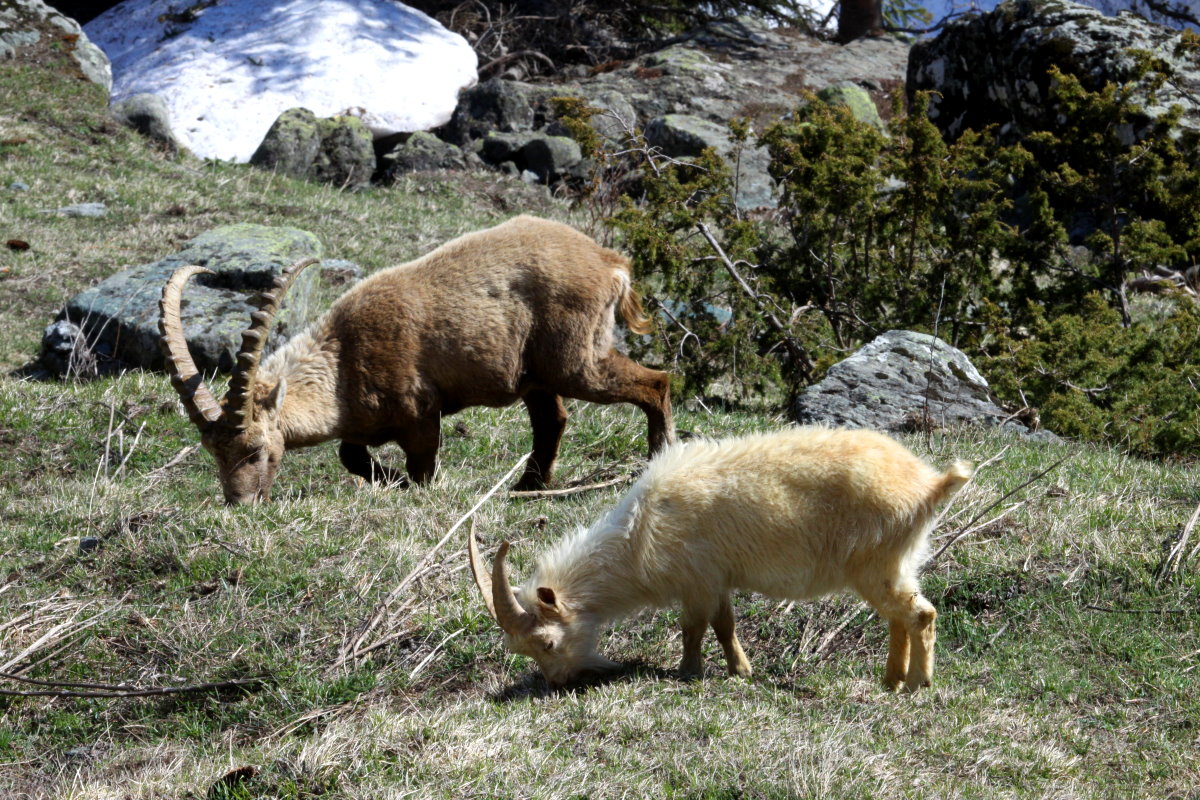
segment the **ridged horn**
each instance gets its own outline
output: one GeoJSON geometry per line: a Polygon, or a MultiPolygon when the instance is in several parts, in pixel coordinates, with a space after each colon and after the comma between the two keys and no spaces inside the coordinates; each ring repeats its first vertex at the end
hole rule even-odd
{"type": "Polygon", "coordinates": [[[226,396],[226,406],[230,423],[237,428],[243,427],[251,412],[253,391],[261,355],[275,317],[292,282],[301,271],[319,260],[311,258],[299,261],[284,270],[276,276],[270,289],[262,293],[258,299],[258,310],[251,314],[252,322],[250,327],[244,331],[226,396]]]}
{"type": "Polygon", "coordinates": [[[511,635],[519,635],[533,626],[534,616],[523,609],[517,600],[510,583],[505,560],[510,545],[508,541],[503,541],[500,545],[493,564],[491,587],[493,613],[502,630],[511,635]]]}
{"type": "Polygon", "coordinates": [[[475,533],[475,521],[472,519],[468,542],[469,561],[473,577],[491,617],[498,621],[492,594],[492,583],[490,575],[479,554],[477,541],[475,533]]]}
{"type": "Polygon", "coordinates": [[[160,314],[159,319],[160,345],[169,369],[172,385],[179,395],[190,420],[202,431],[221,418],[222,413],[220,405],[204,383],[201,375],[189,353],[180,316],[182,289],[193,274],[213,272],[201,266],[191,265],[182,267],[175,271],[164,286],[159,304],[160,314]]]}

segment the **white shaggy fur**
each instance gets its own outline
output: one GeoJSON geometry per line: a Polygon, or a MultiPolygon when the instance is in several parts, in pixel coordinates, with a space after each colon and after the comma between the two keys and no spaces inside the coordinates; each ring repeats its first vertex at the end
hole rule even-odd
{"type": "Polygon", "coordinates": [[[947,473],[938,472],[888,436],[868,431],[795,428],[723,441],[692,441],[663,451],[617,505],[598,522],[563,539],[540,558],[533,574],[514,594],[527,617],[505,636],[510,647],[537,659],[551,683],[570,681],[583,669],[609,664],[595,653],[596,640],[606,623],[644,607],[681,606],[684,647],[681,671],[694,674],[701,672],[700,642],[710,624],[723,646],[731,674],[748,675],[751,668],[734,634],[730,593],[735,590],[754,591],[778,598],[803,599],[847,589],[857,592],[890,622],[892,638],[884,681],[891,687],[913,690],[930,683],[936,612],[919,591],[916,571],[927,554],[927,536],[936,506],[971,478],[970,466],[957,462],[947,473]]]}

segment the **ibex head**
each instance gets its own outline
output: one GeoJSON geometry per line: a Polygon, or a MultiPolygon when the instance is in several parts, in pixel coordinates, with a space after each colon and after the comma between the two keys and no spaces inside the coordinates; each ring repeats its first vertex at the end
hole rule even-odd
{"type": "Polygon", "coordinates": [[[317,259],[308,259],[292,265],[275,278],[272,287],[261,295],[258,310],[253,313],[251,326],[245,331],[225,398],[220,404],[205,385],[188,350],[180,317],[180,304],[183,287],[193,274],[212,271],[198,265],[178,268],[164,287],[160,304],[160,341],[174,388],[180,396],[188,416],[200,431],[202,444],[216,459],[219,479],[226,502],[231,505],[268,499],[285,447],[279,419],[287,388],[283,379],[268,385],[256,381],[258,366],[270,329],[283,297],[295,276],[317,259]]]}

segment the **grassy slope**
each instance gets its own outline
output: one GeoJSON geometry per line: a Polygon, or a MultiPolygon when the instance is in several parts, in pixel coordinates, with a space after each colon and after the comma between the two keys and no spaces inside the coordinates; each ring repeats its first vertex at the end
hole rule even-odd
{"type": "MultiPolygon", "coordinates": [[[[1100,448],[1043,448],[979,432],[942,434],[908,443],[938,463],[958,456],[979,461],[1013,445],[969,487],[936,536],[945,536],[1066,451],[1068,461],[1012,500],[1023,503],[954,546],[926,578],[926,591],[941,613],[936,688],[915,698],[886,695],[877,684],[886,644],[884,626],[850,597],[786,606],[755,597],[739,598],[739,629],[758,674],[750,682],[725,680],[711,640],[708,679],[683,684],[670,671],[680,649],[672,612],[647,614],[620,624],[604,643],[607,654],[641,666],[604,684],[547,694],[527,661],[507,654],[468,580],[460,537],[451,540],[363,643],[382,646],[339,666],[338,653],[382,598],[529,446],[523,410],[471,410],[447,421],[441,476],[431,487],[402,492],[355,488],[327,447],[288,455],[273,505],[229,510],[220,507],[211,462],[195,451],[164,467],[196,439],[161,375],[133,374],[82,385],[0,381],[0,664],[16,657],[36,677],[160,686],[266,675],[259,690],[169,698],[103,700],[30,698],[0,700],[0,796],[131,797],[645,796],[650,797],[1190,797],[1199,783],[1200,692],[1197,688],[1199,579],[1194,564],[1180,581],[1155,589],[1150,572],[1199,499],[1200,468],[1139,462],[1100,448]],[[242,783],[217,780],[242,765],[258,770],[242,783]],[[99,537],[98,550],[80,553],[83,537],[99,537]]],[[[376,269],[518,210],[557,213],[514,184],[415,178],[393,189],[351,196],[234,167],[170,161],[104,121],[92,88],[0,62],[0,232],[32,243],[27,252],[0,251],[0,367],[13,370],[35,353],[40,332],[65,297],[122,265],[157,259],[200,231],[235,220],[294,225],[318,233],[329,253],[376,269]],[[110,205],[105,220],[42,216],[40,209],[97,199],[110,205]],[[4,189],[14,178],[32,185],[26,194],[4,189]]],[[[489,501],[478,517],[484,541],[512,538],[518,574],[543,545],[612,504],[619,487],[560,499],[489,501]]],[[[644,421],[631,409],[575,405],[561,469],[565,481],[633,472],[643,445],[644,421]]],[[[778,426],[780,418],[680,411],[680,428],[713,435],[778,426]]]]}

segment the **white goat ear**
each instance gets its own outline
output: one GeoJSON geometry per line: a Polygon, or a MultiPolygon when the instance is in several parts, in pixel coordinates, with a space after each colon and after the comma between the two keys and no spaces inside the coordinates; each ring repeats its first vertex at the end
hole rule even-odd
{"type": "Polygon", "coordinates": [[[281,377],[276,384],[267,395],[263,402],[263,410],[273,415],[277,413],[281,408],[286,395],[286,379],[281,377]]]}
{"type": "Polygon", "coordinates": [[[556,606],[556,596],[554,590],[548,587],[539,587],[537,590],[537,597],[542,603],[548,606],[556,606]]]}

